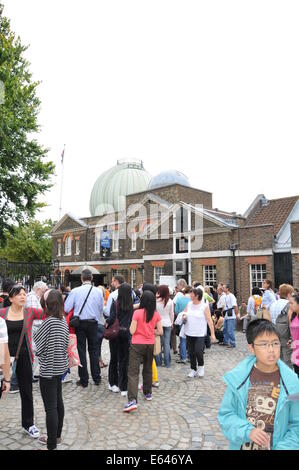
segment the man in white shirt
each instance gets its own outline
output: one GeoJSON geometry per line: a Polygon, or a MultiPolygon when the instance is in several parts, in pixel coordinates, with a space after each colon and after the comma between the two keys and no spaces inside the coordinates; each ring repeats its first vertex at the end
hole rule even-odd
{"type": "Polygon", "coordinates": [[[109,295],[106,306],[104,308],[104,315],[105,317],[109,317],[110,315],[110,311],[113,300],[117,300],[118,296],[118,289],[120,285],[124,283],[124,277],[121,275],[117,275],[112,277],[112,281],[111,283],[115,290],[109,295]]]}
{"type": "Polygon", "coordinates": [[[238,309],[236,297],[230,291],[229,285],[224,285],[223,288],[225,295],[225,303],[226,303],[224,311],[225,312],[223,332],[224,338],[224,344],[229,348],[236,348],[235,333],[235,328],[236,318],[239,318],[239,314],[238,309]]]}

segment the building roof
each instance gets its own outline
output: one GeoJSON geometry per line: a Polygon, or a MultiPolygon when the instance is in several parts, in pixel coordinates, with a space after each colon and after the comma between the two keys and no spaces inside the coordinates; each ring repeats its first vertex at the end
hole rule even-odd
{"type": "Polygon", "coordinates": [[[299,199],[299,196],[292,196],[294,197],[289,197],[269,200],[261,200],[252,210],[249,214],[246,222],[246,226],[272,224],[274,225],[274,231],[277,235],[283,226],[294,207],[294,206],[299,199]],[[262,201],[265,203],[263,205],[262,201]]]}
{"type": "Polygon", "coordinates": [[[106,213],[115,212],[123,210],[125,206],[125,197],[129,194],[136,193],[147,189],[151,177],[149,173],[145,171],[142,161],[134,159],[130,160],[119,160],[116,165],[99,176],[95,183],[90,196],[90,212],[92,216],[100,216],[106,213]]]}
{"type": "Polygon", "coordinates": [[[171,169],[171,170],[161,172],[153,177],[150,182],[148,188],[150,190],[174,184],[179,184],[184,186],[191,187],[189,180],[186,175],[176,170],[171,169]]]}

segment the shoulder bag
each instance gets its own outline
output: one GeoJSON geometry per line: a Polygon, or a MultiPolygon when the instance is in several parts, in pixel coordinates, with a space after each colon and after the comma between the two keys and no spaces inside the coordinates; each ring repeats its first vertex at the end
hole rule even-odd
{"type": "Polygon", "coordinates": [[[119,334],[120,328],[118,318],[118,302],[116,302],[113,300],[114,305],[115,303],[116,317],[114,323],[107,327],[104,332],[104,338],[108,340],[112,340],[116,338],[119,334]]]}
{"type": "Polygon", "coordinates": [[[80,311],[78,316],[73,316],[70,321],[69,323],[72,328],[79,328],[80,324],[80,320],[79,316],[80,316],[84,308],[91,291],[93,287],[92,285],[85,300],[80,311]]]}

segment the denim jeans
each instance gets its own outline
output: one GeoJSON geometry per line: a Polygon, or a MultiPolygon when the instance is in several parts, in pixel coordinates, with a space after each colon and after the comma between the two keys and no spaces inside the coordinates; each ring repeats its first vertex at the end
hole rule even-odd
{"type": "Polygon", "coordinates": [[[230,318],[224,320],[223,334],[224,338],[224,343],[228,345],[229,344],[230,344],[234,347],[236,346],[235,335],[235,324],[236,320],[234,318],[230,319],[230,318]]]}
{"type": "MultiPolygon", "coordinates": [[[[161,338],[161,342],[163,346],[164,356],[164,362],[165,366],[169,368],[171,364],[170,342],[171,336],[171,327],[163,327],[163,335],[161,338]]],[[[156,365],[158,366],[162,365],[162,353],[160,353],[156,358],[156,365]]]]}
{"type": "Polygon", "coordinates": [[[186,338],[180,337],[180,359],[185,361],[186,359],[187,361],[187,349],[186,338]]]}
{"type": "Polygon", "coordinates": [[[99,347],[99,355],[101,358],[101,350],[102,342],[104,337],[104,333],[105,329],[104,325],[100,324],[98,324],[97,341],[98,339],[99,347]]]}

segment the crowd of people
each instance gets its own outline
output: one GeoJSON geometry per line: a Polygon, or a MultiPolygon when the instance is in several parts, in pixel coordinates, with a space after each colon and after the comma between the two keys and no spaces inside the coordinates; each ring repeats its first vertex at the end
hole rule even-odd
{"type": "Polygon", "coordinates": [[[51,451],[61,443],[64,415],[62,385],[70,379],[70,337],[75,335],[79,361],[77,387],[89,387],[89,370],[95,386],[100,386],[102,376],[101,369],[107,366],[103,361],[101,352],[103,339],[109,341],[110,358],[108,372],[108,389],[113,393],[119,393],[128,399],[122,410],[126,413],[138,409],[138,392],[142,392],[145,400],[152,401],[152,387],[159,387],[158,368],[164,366],[166,371],[171,368],[174,355],[178,354],[176,362],[183,365],[190,363],[190,369],[185,374],[191,379],[205,376],[204,353],[213,343],[231,350],[236,348],[236,327],[240,325],[247,338],[251,354],[255,357],[257,370],[254,375],[252,360],[242,364],[242,374],[238,368],[225,376],[228,387],[219,415],[219,420],[224,433],[232,443],[232,448],[251,448],[275,445],[273,422],[268,431],[255,426],[257,413],[253,416],[252,406],[234,412],[235,424],[232,420],[232,397],[239,388],[250,403],[256,399],[250,390],[258,390],[262,373],[270,373],[277,392],[281,377],[285,383],[298,381],[299,373],[299,292],[288,284],[281,285],[278,292],[273,292],[271,280],[263,280],[263,291],[255,286],[248,300],[239,305],[228,284],[219,283],[212,286],[202,286],[198,281],[189,286],[184,279],[179,279],[174,292],[168,286],[145,283],[134,291],[121,275],[114,276],[110,287],[104,286],[94,287],[92,273],[86,269],[81,276],[82,285],[71,290],[64,287],[56,289],[42,281],[36,282],[29,294],[21,284],[6,278],[2,284],[2,292],[0,300],[0,366],[2,365],[1,394],[20,392],[22,427],[30,437],[37,439],[51,451]],[[42,436],[34,423],[32,384],[38,380],[46,414],[47,436],[42,436]],[[246,409],[243,434],[237,430],[246,409]],[[264,357],[270,351],[271,360],[264,357]],[[248,379],[253,384],[249,391],[248,379]],[[139,378],[142,365],[142,382],[139,378]],[[89,355],[89,368],[87,358],[87,350],[89,355]]]}

